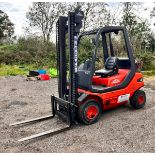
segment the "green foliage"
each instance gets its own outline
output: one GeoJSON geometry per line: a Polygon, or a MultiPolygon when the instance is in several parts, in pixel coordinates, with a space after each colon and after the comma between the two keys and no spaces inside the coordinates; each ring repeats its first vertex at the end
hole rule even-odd
{"type": "Polygon", "coordinates": [[[140,52],[142,53],[138,53],[136,56],[136,58],[137,58],[142,62],[143,66],[142,65],[142,70],[150,70],[154,68],[155,70],[155,67],[153,63],[152,64],[153,58],[153,54],[149,52],[140,52]]]}
{"type": "Polygon", "coordinates": [[[50,76],[54,78],[55,77],[57,77],[57,69],[55,68],[48,68],[47,66],[42,68],[37,68],[34,64],[32,65],[25,65],[21,66],[17,65],[10,65],[0,64],[0,76],[12,76],[21,75],[25,76],[28,75],[30,70],[32,70],[45,69],[50,76]]]}
{"type": "Polygon", "coordinates": [[[19,50],[23,51],[27,51],[33,53],[37,52],[35,51],[40,51],[47,52],[54,51],[55,49],[55,45],[53,43],[49,42],[45,42],[41,39],[39,37],[35,37],[31,36],[32,37],[25,38],[23,37],[19,38],[18,42],[17,46],[18,45],[19,50]]]}
{"type": "Polygon", "coordinates": [[[15,52],[13,51],[18,51],[18,46],[15,44],[9,45],[5,44],[7,45],[0,45],[0,51],[6,51],[4,52],[10,51],[15,52]]]}
{"type": "Polygon", "coordinates": [[[2,55],[0,57],[0,63],[4,63],[8,65],[11,64],[9,65],[18,64],[22,64],[29,63],[30,65],[31,61],[31,55],[27,52],[21,51],[23,52],[6,52],[2,53],[2,55]]]}
{"type": "Polygon", "coordinates": [[[123,5],[123,14],[122,21],[120,21],[120,25],[125,26],[127,29],[129,33],[130,39],[132,43],[135,54],[138,50],[139,51],[146,49],[151,48],[155,45],[152,45],[152,43],[155,44],[148,38],[151,38],[147,36],[150,36],[152,32],[151,31],[149,27],[150,26],[147,20],[145,19],[141,19],[139,15],[135,14],[135,9],[139,4],[128,2],[124,2],[123,5]]]}
{"type": "Polygon", "coordinates": [[[66,10],[66,5],[64,3],[50,2],[33,2],[32,7],[29,7],[29,9],[27,13],[26,14],[26,18],[27,18],[29,22],[29,26],[35,28],[41,32],[44,42],[48,42],[50,41],[50,37],[53,31],[54,26],[55,28],[55,23],[60,15],[64,15],[64,14],[66,10]]]}
{"type": "Polygon", "coordinates": [[[79,47],[78,60],[79,64],[83,63],[86,59],[91,59],[92,57],[93,52],[94,48],[94,44],[90,42],[92,42],[92,36],[85,36],[87,37],[82,37],[80,41],[79,47]]]}
{"type": "Polygon", "coordinates": [[[155,70],[151,70],[153,71],[148,71],[142,72],[144,76],[151,76],[155,75],[155,70]]]}
{"type": "Polygon", "coordinates": [[[33,64],[37,67],[41,67],[49,65],[49,66],[54,67],[55,67],[56,61],[56,53],[55,46],[53,43],[49,42],[45,42],[37,37],[31,37],[27,38],[19,38],[18,43],[15,45],[6,45],[0,46],[0,63],[4,63],[8,65],[19,64],[33,64]]]}
{"type": "Polygon", "coordinates": [[[20,66],[14,65],[10,66],[12,65],[7,65],[1,64],[0,67],[0,76],[8,76],[23,75],[27,75],[28,73],[29,68],[26,68],[22,69],[18,67],[20,66]]]}
{"type": "Polygon", "coordinates": [[[0,11],[0,39],[7,38],[11,37],[13,35],[14,31],[14,25],[10,20],[7,14],[5,13],[1,10],[0,11]]]}

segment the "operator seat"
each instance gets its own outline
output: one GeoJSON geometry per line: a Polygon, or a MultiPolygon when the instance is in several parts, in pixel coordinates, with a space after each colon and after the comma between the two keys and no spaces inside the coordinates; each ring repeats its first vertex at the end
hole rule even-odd
{"type": "Polygon", "coordinates": [[[95,75],[103,77],[107,77],[115,74],[118,74],[118,58],[116,57],[108,57],[105,63],[105,69],[102,69],[95,71],[95,75]]]}

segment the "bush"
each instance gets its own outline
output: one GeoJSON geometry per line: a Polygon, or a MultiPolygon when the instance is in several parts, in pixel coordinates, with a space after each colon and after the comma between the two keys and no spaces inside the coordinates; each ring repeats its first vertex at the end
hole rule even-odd
{"type": "Polygon", "coordinates": [[[35,64],[36,67],[40,67],[46,65],[44,66],[50,65],[50,67],[54,67],[56,63],[56,53],[55,46],[53,43],[49,42],[43,42],[43,40],[37,37],[30,37],[26,38],[22,37],[23,38],[19,38],[18,43],[15,45],[10,45],[12,46],[6,45],[0,46],[0,63],[4,63],[8,65],[19,64],[35,64]]]}
{"type": "Polygon", "coordinates": [[[26,51],[22,51],[20,52],[10,52],[2,53],[4,54],[0,56],[0,63],[4,63],[8,65],[19,64],[27,64],[31,63],[32,59],[32,58],[31,54],[26,51]]]}
{"type": "Polygon", "coordinates": [[[45,42],[41,39],[38,37],[31,37],[25,38],[23,37],[18,39],[18,45],[17,43],[19,50],[24,51],[32,52],[32,53],[37,51],[46,52],[55,51],[55,45],[51,42],[45,42]]]}
{"type": "Polygon", "coordinates": [[[13,45],[0,45],[0,51],[10,51],[15,52],[13,51],[18,51],[18,46],[15,44],[11,44],[13,45]]]}
{"type": "Polygon", "coordinates": [[[138,54],[137,53],[136,58],[137,58],[141,61],[143,65],[142,66],[142,70],[151,70],[154,66],[152,62],[153,60],[153,54],[150,52],[146,52],[138,54]]]}

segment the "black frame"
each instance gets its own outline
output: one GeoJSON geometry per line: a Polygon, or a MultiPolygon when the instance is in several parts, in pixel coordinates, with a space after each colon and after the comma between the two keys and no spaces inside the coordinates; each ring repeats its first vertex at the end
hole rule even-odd
{"type": "Polygon", "coordinates": [[[66,39],[63,38],[66,38],[67,30],[67,22],[68,18],[63,16],[60,16],[56,24],[56,41],[57,57],[57,65],[58,81],[58,88],[59,96],[60,98],[64,98],[67,91],[67,74],[66,57],[66,39]]]}
{"type": "Polygon", "coordinates": [[[76,43],[80,29],[82,26],[83,12],[69,12],[67,17],[60,16],[57,22],[56,27],[56,38],[57,58],[57,62],[58,82],[58,86],[59,98],[57,98],[53,96],[52,99],[52,106],[54,109],[54,113],[62,117],[63,118],[68,119],[70,123],[69,124],[71,125],[75,123],[76,104],[77,104],[78,94],[77,90],[78,86],[78,71],[77,73],[78,68],[77,64],[78,56],[78,52],[74,49],[77,47],[76,43]],[[68,32],[69,56],[69,84],[68,82],[69,89],[67,89],[67,68],[66,55],[67,57],[66,50],[66,35],[68,32]],[[61,110],[57,109],[57,106],[61,108],[61,110]]]}
{"type": "MultiPolygon", "coordinates": [[[[112,91],[125,88],[130,82],[134,76],[135,74],[136,69],[135,66],[135,62],[134,60],[132,48],[130,43],[127,31],[125,27],[117,26],[107,26],[105,27],[91,31],[88,31],[83,33],[79,36],[79,40],[78,43],[79,43],[82,36],[87,35],[96,34],[96,36],[95,40],[96,44],[92,58],[92,67],[90,73],[89,79],[87,79],[89,82],[89,87],[85,88],[81,87],[81,89],[85,89],[89,90],[94,93],[103,93],[112,91]],[[96,55],[98,47],[99,38],[101,34],[110,33],[108,32],[113,32],[115,31],[121,31],[123,32],[126,46],[127,52],[131,66],[130,69],[130,71],[122,83],[118,85],[111,87],[106,87],[103,89],[95,89],[92,87],[92,83],[91,80],[95,72],[95,67],[96,55]]],[[[105,52],[104,54],[105,62],[108,56],[108,53],[105,52]]],[[[102,47],[105,49],[108,47],[104,46],[102,47]]],[[[105,41],[106,43],[106,38],[105,41]]],[[[107,51],[106,49],[105,51],[107,51]]]]}

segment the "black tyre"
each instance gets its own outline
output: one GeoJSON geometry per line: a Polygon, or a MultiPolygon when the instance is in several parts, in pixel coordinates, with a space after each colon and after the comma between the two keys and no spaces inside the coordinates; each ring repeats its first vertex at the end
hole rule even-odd
{"type": "Polygon", "coordinates": [[[87,101],[80,106],[79,109],[78,113],[80,121],[83,121],[81,122],[87,125],[89,125],[97,122],[101,114],[102,110],[101,106],[99,105],[101,104],[94,100],[89,100],[87,101]]]}
{"type": "Polygon", "coordinates": [[[146,99],[146,95],[144,91],[140,90],[139,90],[135,92],[131,98],[130,101],[131,106],[135,109],[139,109],[144,107],[145,105],[146,99]]]}
{"type": "Polygon", "coordinates": [[[29,77],[38,76],[39,74],[39,72],[37,71],[29,71],[29,77]]]}

